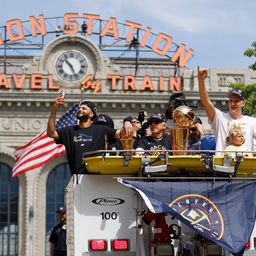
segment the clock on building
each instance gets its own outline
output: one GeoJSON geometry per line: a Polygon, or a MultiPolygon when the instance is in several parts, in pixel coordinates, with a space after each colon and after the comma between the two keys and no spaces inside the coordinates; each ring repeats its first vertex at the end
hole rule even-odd
{"type": "Polygon", "coordinates": [[[88,64],[85,55],[81,52],[77,50],[67,50],[61,52],[56,59],[55,66],[56,73],[60,79],[64,81],[75,82],[80,80],[86,75],[88,67],[88,64]]]}

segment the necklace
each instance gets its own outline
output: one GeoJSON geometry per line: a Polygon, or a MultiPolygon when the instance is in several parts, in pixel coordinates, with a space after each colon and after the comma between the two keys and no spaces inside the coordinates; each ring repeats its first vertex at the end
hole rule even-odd
{"type": "Polygon", "coordinates": [[[159,141],[163,139],[163,136],[159,137],[161,138],[153,138],[154,141],[159,141]]]}

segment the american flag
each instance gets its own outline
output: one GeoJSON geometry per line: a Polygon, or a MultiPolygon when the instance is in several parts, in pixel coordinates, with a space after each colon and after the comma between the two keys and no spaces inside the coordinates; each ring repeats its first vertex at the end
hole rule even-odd
{"type": "MultiPolygon", "coordinates": [[[[25,145],[17,149],[14,154],[15,156],[15,162],[14,166],[12,170],[12,176],[14,177],[20,174],[34,169],[40,167],[49,162],[52,158],[56,158],[65,154],[66,152],[64,145],[60,144],[56,144],[53,139],[47,136],[47,131],[45,130],[39,134],[25,145]]],[[[56,129],[60,129],[68,126],[72,126],[77,124],[76,112],[78,108],[78,104],[76,104],[68,110],[58,121],[56,125],[56,129]]]]}

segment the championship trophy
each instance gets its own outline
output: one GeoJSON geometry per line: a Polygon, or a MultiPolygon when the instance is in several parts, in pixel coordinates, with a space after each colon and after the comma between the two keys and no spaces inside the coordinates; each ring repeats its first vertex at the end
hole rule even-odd
{"type": "Polygon", "coordinates": [[[123,150],[127,150],[128,151],[124,151],[124,156],[132,156],[133,152],[132,151],[133,149],[134,139],[132,135],[129,137],[128,138],[126,134],[125,134],[123,130],[121,130],[120,133],[120,141],[122,145],[123,149],[123,150]]]}
{"type": "Polygon", "coordinates": [[[189,126],[193,123],[194,119],[194,114],[192,110],[192,109],[185,105],[184,105],[177,107],[173,112],[173,119],[174,123],[180,128],[177,128],[171,129],[173,155],[186,155],[187,153],[186,151],[188,146],[189,126]]]}

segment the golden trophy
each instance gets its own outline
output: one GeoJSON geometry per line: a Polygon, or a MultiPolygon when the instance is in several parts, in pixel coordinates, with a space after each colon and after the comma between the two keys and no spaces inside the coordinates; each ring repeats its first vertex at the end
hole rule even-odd
{"type": "Polygon", "coordinates": [[[129,137],[125,134],[123,130],[121,130],[120,133],[120,141],[122,145],[123,149],[123,150],[127,150],[128,151],[124,151],[124,156],[132,156],[133,152],[132,151],[133,149],[134,139],[132,135],[129,137]]]}
{"type": "Polygon", "coordinates": [[[195,115],[194,114],[192,110],[192,109],[185,105],[184,105],[177,107],[173,112],[173,119],[174,123],[180,128],[177,128],[171,129],[173,155],[186,155],[187,153],[186,151],[188,146],[189,126],[193,123],[195,115]]]}

